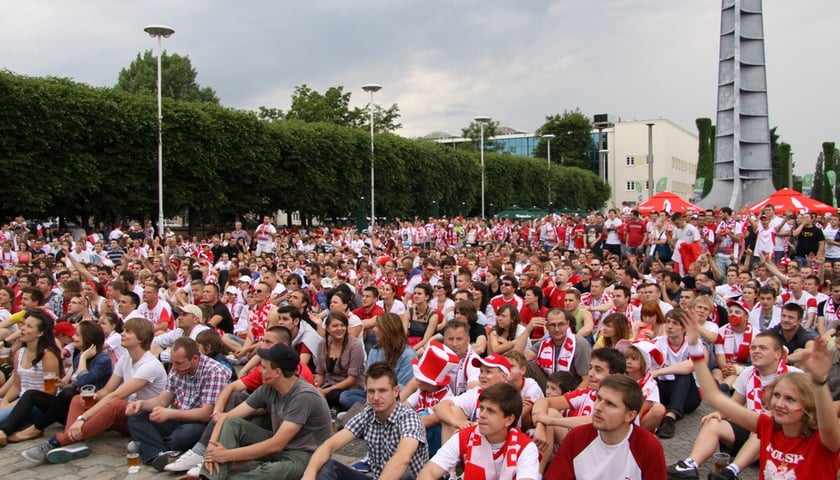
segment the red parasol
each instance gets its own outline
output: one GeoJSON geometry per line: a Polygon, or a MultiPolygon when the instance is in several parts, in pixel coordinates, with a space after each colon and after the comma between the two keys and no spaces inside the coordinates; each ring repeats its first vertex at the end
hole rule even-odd
{"type": "Polygon", "coordinates": [[[678,212],[682,213],[691,212],[698,212],[703,211],[703,209],[683,199],[674,193],[666,191],[662,192],[656,194],[648,200],[640,204],[635,208],[643,215],[647,215],[654,211],[673,213],[678,212]]]}

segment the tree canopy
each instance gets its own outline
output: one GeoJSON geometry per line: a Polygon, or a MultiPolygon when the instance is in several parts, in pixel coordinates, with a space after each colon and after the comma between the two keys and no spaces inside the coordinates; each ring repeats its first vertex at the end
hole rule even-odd
{"type": "MultiPolygon", "coordinates": [[[[351,92],[345,92],[343,86],[330,87],[323,94],[304,84],[296,87],[291,97],[291,105],[289,111],[285,113],[278,109],[262,106],[259,112],[260,118],[273,121],[282,120],[297,120],[305,122],[326,122],[341,126],[369,129],[370,123],[370,116],[369,103],[365,108],[357,107],[350,108],[351,92]]],[[[402,127],[398,120],[400,116],[399,109],[396,103],[385,109],[374,101],[374,131],[378,133],[392,132],[402,127]]]]}
{"type": "MultiPolygon", "coordinates": [[[[552,134],[556,136],[551,140],[552,156],[552,162],[560,164],[578,167],[591,170],[593,166],[592,158],[597,148],[593,141],[591,132],[593,128],[590,118],[579,110],[565,111],[561,114],[549,115],[543,125],[536,130],[539,135],[552,134]]],[[[536,148],[536,157],[547,158],[547,139],[542,139],[536,148]]]]}
{"type": "MultiPolygon", "coordinates": [[[[484,122],[483,133],[484,148],[485,152],[495,152],[502,151],[505,147],[500,143],[491,139],[499,134],[499,121],[490,119],[484,122]]],[[[476,151],[480,150],[482,135],[481,122],[473,121],[466,127],[462,128],[462,137],[472,140],[470,142],[466,142],[459,144],[459,148],[476,151]]]]}
{"type": "MultiPolygon", "coordinates": [[[[173,99],[218,104],[219,100],[212,88],[199,86],[196,82],[197,72],[193,67],[188,56],[181,56],[177,54],[168,54],[164,51],[161,58],[161,79],[162,83],[161,96],[173,99]]],[[[132,93],[157,93],[157,58],[151,50],[146,50],[142,56],[138,53],[136,58],[127,68],[123,68],[119,73],[116,89],[132,93]]]]}

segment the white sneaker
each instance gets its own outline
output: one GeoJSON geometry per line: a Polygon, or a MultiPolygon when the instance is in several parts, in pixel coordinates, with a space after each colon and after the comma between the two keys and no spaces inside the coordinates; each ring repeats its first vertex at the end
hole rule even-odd
{"type": "Polygon", "coordinates": [[[168,464],[164,468],[165,471],[174,472],[182,472],[187,471],[196,466],[200,466],[203,462],[203,456],[196,453],[190,449],[173,462],[168,464]]]}
{"type": "Polygon", "coordinates": [[[201,465],[191,468],[185,475],[186,477],[191,478],[199,478],[201,467],[201,465]]]}

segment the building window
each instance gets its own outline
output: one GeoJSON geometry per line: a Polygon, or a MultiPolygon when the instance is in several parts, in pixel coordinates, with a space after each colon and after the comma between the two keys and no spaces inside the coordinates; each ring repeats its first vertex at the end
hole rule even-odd
{"type": "Polygon", "coordinates": [[[627,181],[626,184],[626,191],[630,192],[631,191],[636,191],[636,182],[634,181],[627,181]]]}
{"type": "Polygon", "coordinates": [[[626,166],[634,166],[635,164],[635,157],[633,156],[627,156],[626,159],[626,166]]]}
{"type": "Polygon", "coordinates": [[[644,159],[644,164],[647,165],[649,164],[649,159],[648,155],[645,155],[644,157],[645,161],[644,159]]]}
{"type": "Polygon", "coordinates": [[[650,189],[650,184],[649,180],[645,180],[645,184],[644,188],[646,191],[650,189]]]}

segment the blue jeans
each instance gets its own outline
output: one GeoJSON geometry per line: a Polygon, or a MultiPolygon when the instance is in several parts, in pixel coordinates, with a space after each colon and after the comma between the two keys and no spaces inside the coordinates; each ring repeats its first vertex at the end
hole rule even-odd
{"type": "Polygon", "coordinates": [[[149,418],[149,412],[142,412],[128,418],[128,426],[132,440],[140,443],[140,455],[144,463],[151,463],[160,453],[171,450],[184,452],[189,449],[198,441],[206,427],[206,423],[188,423],[172,420],[161,423],[152,422],[149,418]]]}
{"type": "Polygon", "coordinates": [[[347,390],[342,392],[339,398],[339,403],[340,407],[344,410],[348,410],[356,403],[366,403],[366,392],[363,390],[347,390]]]}
{"type": "MultiPolygon", "coordinates": [[[[371,480],[371,476],[358,472],[351,467],[343,464],[335,460],[329,460],[321,469],[317,476],[317,480],[371,480]]],[[[414,480],[414,477],[410,473],[406,472],[401,476],[401,480],[414,480]]]]}
{"type": "Polygon", "coordinates": [[[698,389],[692,374],[675,375],[675,380],[669,381],[657,378],[662,404],[666,406],[668,412],[672,412],[677,415],[677,419],[682,418],[685,414],[690,413],[697,409],[701,402],[698,389]]]}

